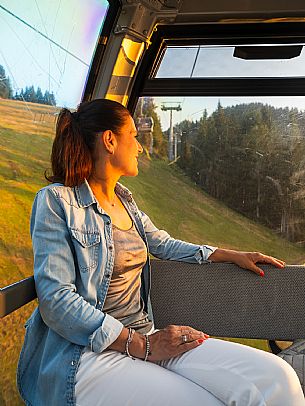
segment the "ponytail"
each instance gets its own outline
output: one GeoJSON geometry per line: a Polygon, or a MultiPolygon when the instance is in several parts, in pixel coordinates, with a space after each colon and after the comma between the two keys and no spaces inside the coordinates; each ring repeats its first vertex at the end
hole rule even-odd
{"type": "Polygon", "coordinates": [[[52,175],[48,176],[45,172],[46,179],[50,182],[58,182],[71,187],[81,184],[88,178],[92,172],[94,164],[93,159],[96,142],[98,133],[102,132],[108,129],[118,133],[124,124],[129,112],[124,106],[116,102],[104,99],[99,99],[89,102],[85,102],[80,104],[76,112],[72,112],[64,107],[60,112],[56,124],[56,132],[51,155],[52,175]]]}
{"type": "Polygon", "coordinates": [[[92,156],[90,150],[87,146],[80,127],[77,112],[72,113],[64,107],[59,114],[56,126],[56,135],[53,144],[51,156],[51,160],[53,176],[47,177],[50,182],[58,182],[62,183],[66,186],[73,186],[81,184],[90,174],[92,170],[92,156]]]}

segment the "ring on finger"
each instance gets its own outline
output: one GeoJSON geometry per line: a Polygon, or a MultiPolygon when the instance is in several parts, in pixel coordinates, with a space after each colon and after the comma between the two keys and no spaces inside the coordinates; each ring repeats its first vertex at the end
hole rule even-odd
{"type": "Polygon", "coordinates": [[[187,343],[188,339],[188,338],[186,334],[182,335],[181,336],[182,343],[187,343]]]}

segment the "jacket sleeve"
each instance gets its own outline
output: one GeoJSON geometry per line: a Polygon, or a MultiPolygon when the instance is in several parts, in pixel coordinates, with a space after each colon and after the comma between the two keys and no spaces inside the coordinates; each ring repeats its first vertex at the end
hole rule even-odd
{"type": "Polygon", "coordinates": [[[159,230],[145,213],[140,211],[141,218],[148,243],[149,251],[151,254],[160,259],[173,260],[192,263],[203,263],[210,262],[208,259],[211,254],[216,250],[216,247],[205,245],[198,245],[172,238],[165,230],[159,230]]]}
{"type": "Polygon", "coordinates": [[[70,342],[80,345],[90,346],[93,352],[101,352],[111,344],[119,335],[123,327],[121,322],[97,309],[77,293],[76,285],[76,270],[73,252],[73,245],[66,222],[64,212],[57,198],[51,189],[47,188],[39,192],[34,201],[31,220],[31,232],[34,256],[34,275],[40,313],[46,325],[70,342]]]}

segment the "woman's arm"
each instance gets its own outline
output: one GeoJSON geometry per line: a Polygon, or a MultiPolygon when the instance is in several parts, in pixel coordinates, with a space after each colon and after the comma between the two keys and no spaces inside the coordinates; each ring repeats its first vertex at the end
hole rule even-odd
{"type": "Polygon", "coordinates": [[[216,249],[216,247],[205,245],[194,244],[172,238],[166,231],[158,229],[144,212],[140,212],[141,218],[148,243],[150,253],[159,259],[174,260],[192,263],[201,263],[208,262],[209,257],[216,249]]]}
{"type": "Polygon", "coordinates": [[[91,347],[92,351],[101,352],[117,339],[123,328],[122,323],[110,316],[97,309],[77,293],[76,285],[76,275],[72,243],[65,219],[65,214],[54,192],[49,188],[45,188],[37,194],[32,211],[31,228],[34,256],[34,274],[40,313],[45,323],[54,331],[66,339],[76,344],[91,347]]]}
{"type": "Polygon", "coordinates": [[[163,230],[160,230],[156,227],[145,213],[141,212],[141,217],[148,242],[150,252],[157,258],[182,261],[193,263],[202,263],[211,261],[216,262],[232,262],[245,269],[251,270],[261,276],[264,276],[264,271],[255,264],[260,263],[264,263],[273,265],[279,268],[283,268],[285,266],[285,262],[275,258],[256,252],[245,252],[218,248],[207,245],[196,245],[172,238],[168,233],[163,230]]]}

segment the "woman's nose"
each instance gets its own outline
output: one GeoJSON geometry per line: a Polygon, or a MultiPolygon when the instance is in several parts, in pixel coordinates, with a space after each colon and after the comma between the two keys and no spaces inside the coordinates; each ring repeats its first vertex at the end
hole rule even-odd
{"type": "Polygon", "coordinates": [[[139,141],[137,141],[138,145],[138,152],[141,153],[143,152],[143,148],[141,144],[140,145],[139,141]]]}

